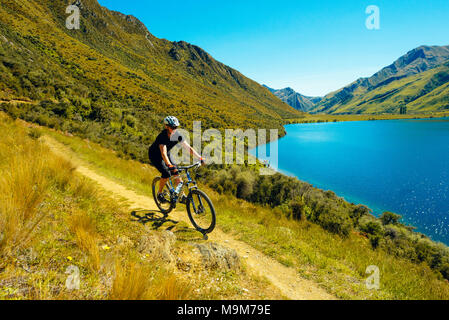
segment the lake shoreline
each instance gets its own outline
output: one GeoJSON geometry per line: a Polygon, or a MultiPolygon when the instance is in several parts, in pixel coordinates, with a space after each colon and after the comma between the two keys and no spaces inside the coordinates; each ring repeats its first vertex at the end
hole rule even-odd
{"type": "MultiPolygon", "coordinates": [[[[449,113],[437,113],[439,114],[412,115],[395,115],[394,117],[382,118],[386,115],[380,115],[375,119],[367,119],[367,117],[371,117],[373,115],[363,115],[365,118],[349,116],[340,117],[339,121],[329,121],[334,119],[329,118],[324,121],[326,119],[321,118],[322,121],[318,122],[317,121],[313,122],[305,121],[298,123],[290,123],[285,126],[296,124],[314,124],[312,123],[322,124],[332,122],[360,121],[381,120],[403,120],[426,119],[440,119],[449,117],[449,113]]],[[[365,205],[368,201],[358,203],[357,201],[353,201],[354,198],[359,198],[356,196],[352,196],[343,191],[344,195],[342,195],[342,189],[338,193],[333,190],[339,190],[331,187],[327,188],[323,187],[318,183],[310,182],[310,179],[302,177],[297,174],[290,172],[286,169],[280,169],[279,164],[277,169],[271,168],[274,172],[279,173],[285,176],[296,178],[299,181],[307,183],[323,191],[330,191],[335,192],[336,195],[349,203],[365,205]]],[[[378,217],[382,213],[378,210],[383,206],[373,205],[366,205],[370,209],[373,215],[378,217]]],[[[439,239],[433,239],[432,233],[425,232],[424,230],[416,232],[424,234],[433,241],[443,243],[447,245],[446,243],[439,239]]],[[[407,221],[409,219],[402,214],[404,220],[402,220],[410,226],[417,226],[415,222],[407,221]]],[[[251,151],[252,156],[256,157],[257,153],[256,154],[257,147],[251,151]]],[[[260,163],[264,163],[262,159],[257,158],[260,163]]],[[[282,138],[288,137],[288,133],[282,138]]],[[[279,138],[279,141],[284,139],[279,138]]]]}
{"type": "Polygon", "coordinates": [[[342,122],[365,121],[392,120],[421,119],[425,119],[440,118],[449,117],[449,111],[447,112],[424,113],[422,114],[381,114],[377,115],[371,114],[358,114],[360,115],[352,114],[344,115],[322,114],[309,114],[303,118],[287,119],[287,122],[283,125],[296,124],[318,123],[335,122],[342,122]]]}

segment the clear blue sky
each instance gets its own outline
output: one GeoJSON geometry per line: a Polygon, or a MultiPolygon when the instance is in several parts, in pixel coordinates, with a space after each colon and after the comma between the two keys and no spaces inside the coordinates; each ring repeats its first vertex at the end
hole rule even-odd
{"type": "Polygon", "coordinates": [[[263,0],[197,0],[193,1],[179,0],[160,1],[146,0],[99,0],[100,4],[110,9],[134,15],[142,21],[153,35],[173,41],[183,40],[202,47],[216,59],[240,71],[251,79],[274,88],[290,87],[303,94],[317,96],[339,89],[360,77],[370,76],[408,51],[421,45],[449,45],[449,0],[402,0],[342,1],[328,0],[318,1],[286,0],[269,1],[263,0]],[[368,30],[365,25],[366,15],[365,10],[368,5],[377,5],[380,10],[380,30],[368,30]]]}

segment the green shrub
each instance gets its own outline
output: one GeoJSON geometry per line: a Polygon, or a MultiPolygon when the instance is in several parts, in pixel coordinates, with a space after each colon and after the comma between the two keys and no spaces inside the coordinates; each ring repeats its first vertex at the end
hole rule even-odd
{"type": "Polygon", "coordinates": [[[360,225],[360,230],[365,233],[370,235],[379,236],[383,234],[383,229],[380,223],[376,221],[376,222],[371,221],[361,226],[360,225]]]}
{"type": "Polygon", "coordinates": [[[370,214],[371,212],[371,210],[367,207],[363,205],[357,205],[350,214],[351,217],[354,221],[354,226],[358,225],[361,218],[370,214]]]}
{"type": "Polygon", "coordinates": [[[444,278],[449,280],[449,263],[445,263],[445,264],[441,266],[439,272],[440,270],[440,272],[444,278]]]}
{"type": "Polygon", "coordinates": [[[315,221],[325,229],[336,234],[343,236],[348,236],[352,228],[352,221],[345,215],[335,211],[329,211],[325,213],[320,215],[316,221],[315,221]]]}
{"type": "Polygon", "coordinates": [[[307,205],[304,200],[304,197],[297,197],[291,201],[290,202],[289,206],[291,209],[291,214],[294,219],[302,221],[306,220],[307,218],[311,216],[311,210],[307,205]]]}
{"type": "Polygon", "coordinates": [[[132,128],[135,128],[137,124],[137,119],[131,115],[126,115],[125,117],[125,121],[128,126],[132,128]]]}
{"type": "Polygon", "coordinates": [[[380,219],[383,225],[396,224],[397,224],[402,217],[400,215],[390,212],[385,212],[381,215],[380,219]]]}
{"type": "Polygon", "coordinates": [[[254,189],[255,178],[253,174],[248,171],[244,171],[246,172],[240,172],[236,175],[235,182],[237,186],[236,196],[239,198],[245,199],[249,199],[254,189]]]}
{"type": "Polygon", "coordinates": [[[420,262],[431,262],[433,257],[436,253],[435,250],[428,241],[424,240],[422,240],[417,243],[415,247],[416,255],[420,262]]]}
{"type": "Polygon", "coordinates": [[[36,128],[31,128],[28,132],[28,136],[35,140],[38,140],[41,136],[42,134],[40,130],[36,128]]]}
{"type": "Polygon", "coordinates": [[[371,245],[373,249],[377,249],[378,248],[380,244],[381,238],[379,235],[371,235],[370,237],[369,235],[369,240],[371,245]]]}

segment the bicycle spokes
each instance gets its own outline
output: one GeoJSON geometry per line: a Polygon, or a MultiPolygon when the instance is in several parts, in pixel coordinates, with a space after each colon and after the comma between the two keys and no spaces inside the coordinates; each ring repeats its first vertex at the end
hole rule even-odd
{"type": "Polygon", "coordinates": [[[214,228],[215,224],[215,211],[212,204],[210,200],[202,191],[198,190],[192,190],[187,207],[188,213],[192,223],[200,232],[204,233],[208,233],[214,228]]]}
{"type": "Polygon", "coordinates": [[[172,199],[170,191],[168,184],[165,184],[160,195],[158,192],[160,184],[160,178],[156,178],[153,182],[153,195],[156,203],[159,208],[162,212],[167,213],[173,209],[171,200],[172,199]]]}
{"type": "Polygon", "coordinates": [[[205,213],[205,209],[201,204],[200,206],[199,204],[198,209],[196,213],[199,215],[205,213]]]}
{"type": "Polygon", "coordinates": [[[164,191],[161,195],[163,195],[160,198],[161,202],[160,200],[161,204],[162,204],[170,202],[170,197],[168,193],[164,191]]]}

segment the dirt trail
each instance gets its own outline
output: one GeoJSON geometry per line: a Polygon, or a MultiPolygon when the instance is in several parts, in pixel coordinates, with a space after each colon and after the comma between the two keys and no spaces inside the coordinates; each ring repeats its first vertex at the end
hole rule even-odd
{"type": "MultiPolygon", "coordinates": [[[[295,300],[327,300],[336,298],[328,293],[314,282],[300,277],[296,271],[292,268],[287,267],[267,256],[245,243],[234,239],[229,235],[224,233],[217,227],[209,236],[209,240],[220,244],[226,247],[233,248],[245,262],[250,273],[267,278],[272,284],[278,288],[285,297],[295,300]]],[[[146,210],[158,210],[152,198],[140,195],[108,178],[98,174],[87,166],[87,164],[80,159],[67,147],[52,138],[46,136],[42,138],[54,153],[69,160],[76,165],[78,172],[100,184],[103,189],[111,193],[115,196],[126,199],[133,210],[145,209],[146,210]]],[[[169,214],[171,218],[190,223],[183,207],[169,214]]]]}

